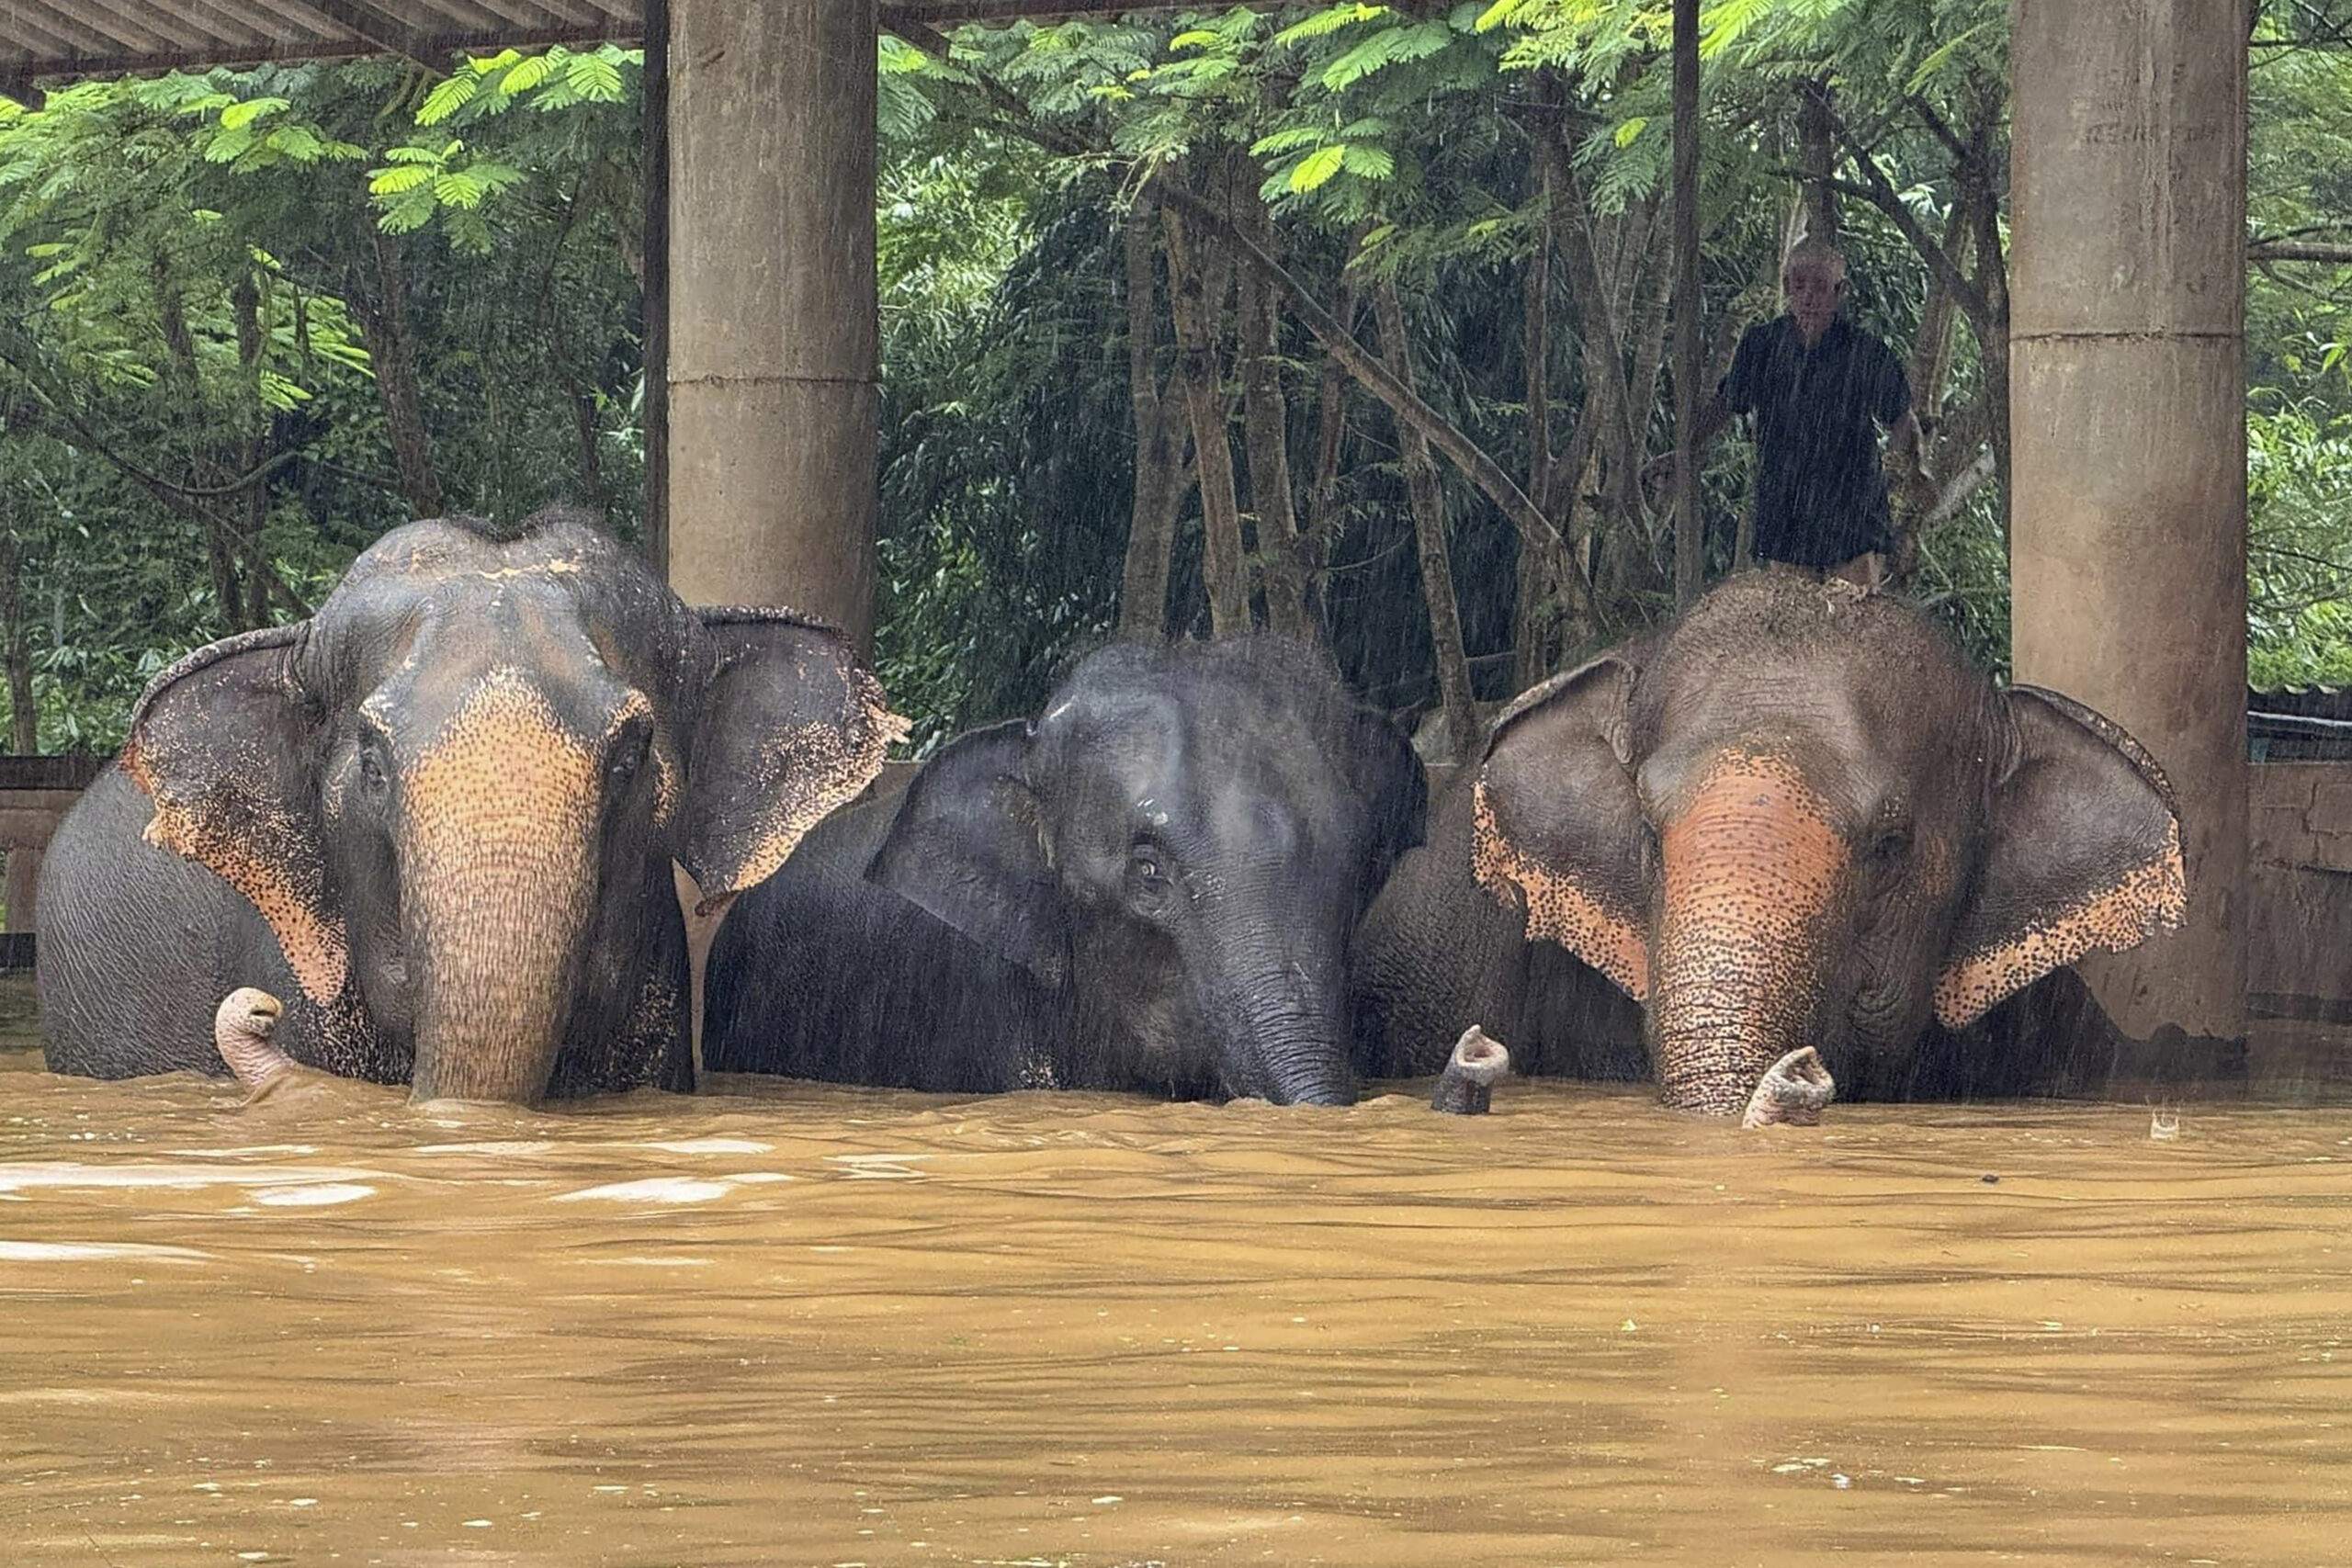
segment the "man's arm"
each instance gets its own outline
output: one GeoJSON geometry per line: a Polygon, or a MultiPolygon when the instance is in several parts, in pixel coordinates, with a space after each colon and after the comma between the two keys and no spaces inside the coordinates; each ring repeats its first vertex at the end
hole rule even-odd
{"type": "MultiPolygon", "coordinates": [[[[1713,394],[1695,417],[1691,438],[1691,449],[1694,461],[1702,458],[1707,448],[1737,412],[1721,389],[1713,394]]],[[[1641,476],[1645,483],[1655,483],[1674,474],[1677,453],[1670,450],[1658,456],[1644,466],[1641,476]]]]}

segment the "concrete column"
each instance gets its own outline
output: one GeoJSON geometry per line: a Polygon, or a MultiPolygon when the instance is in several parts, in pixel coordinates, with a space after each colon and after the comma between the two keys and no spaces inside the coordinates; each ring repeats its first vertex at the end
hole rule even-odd
{"type": "Polygon", "coordinates": [[[644,446],[641,547],[648,563],[667,580],[670,563],[669,507],[669,289],[670,181],[669,0],[643,0],[643,119],[641,141],[643,197],[640,277],[644,393],[640,418],[644,446]]]}
{"type": "Polygon", "coordinates": [[[37,931],[36,893],[43,857],[41,847],[17,844],[5,850],[6,863],[6,930],[11,932],[37,931]]]}
{"type": "Polygon", "coordinates": [[[876,0],[670,0],[669,524],[671,582],[690,604],[784,604],[839,623],[866,643],[872,627],[878,399],[875,231],[876,0]]]}
{"type": "Polygon", "coordinates": [[[2121,956],[2086,961],[2080,968],[2120,1024],[2143,1037],[2164,1023],[2224,1041],[2245,1037],[2246,840],[2244,288],[2245,8],[2240,0],[2015,0],[2012,221],[2013,649],[2017,679],[2064,691],[2116,719],[2155,752],[2182,803],[2190,898],[2186,927],[2121,956]]]}

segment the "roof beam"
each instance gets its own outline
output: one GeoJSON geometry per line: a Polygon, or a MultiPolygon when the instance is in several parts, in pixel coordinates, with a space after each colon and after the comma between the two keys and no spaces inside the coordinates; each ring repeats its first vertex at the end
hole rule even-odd
{"type": "MultiPolygon", "coordinates": [[[[220,50],[187,50],[102,58],[73,54],[0,62],[0,81],[25,86],[40,78],[109,76],[171,70],[194,70],[287,61],[330,60],[381,55],[383,47],[356,36],[264,45],[232,52],[220,50]]],[[[569,27],[433,35],[414,41],[429,59],[460,51],[488,52],[506,48],[531,49],[551,44],[612,41],[614,29],[569,27]]]]}
{"type": "MultiPolygon", "coordinates": [[[[0,8],[0,84],[25,94],[36,79],[390,54],[444,73],[451,53],[602,41],[635,42],[642,38],[641,6],[631,0],[557,0],[537,6],[509,0],[459,0],[438,10],[402,0],[207,0],[173,13],[119,0],[8,0],[0,8]],[[537,15],[537,24],[450,28],[468,15],[483,19],[537,15]]],[[[880,0],[880,21],[888,30],[936,30],[970,23],[1047,22],[1178,10],[1182,6],[1121,0],[880,0]]]]}
{"type": "Polygon", "coordinates": [[[952,27],[968,23],[1007,23],[1019,20],[1047,22],[1090,17],[1113,18],[1131,13],[1148,13],[1200,8],[1195,5],[1118,3],[1114,0],[899,0],[883,6],[885,13],[896,13],[911,22],[934,28],[952,27]]]}
{"type": "Polygon", "coordinates": [[[447,55],[437,62],[424,52],[424,43],[413,29],[378,6],[360,0],[302,0],[302,5],[346,28],[380,51],[403,57],[439,74],[447,74],[447,55]]]}

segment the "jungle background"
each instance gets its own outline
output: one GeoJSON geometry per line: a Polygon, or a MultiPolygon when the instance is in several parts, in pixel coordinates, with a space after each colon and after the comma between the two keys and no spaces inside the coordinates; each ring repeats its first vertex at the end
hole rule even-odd
{"type": "MultiPolygon", "coordinates": [[[[1270,627],[1322,637],[1366,695],[1402,715],[1441,711],[1457,736],[1487,703],[1672,612],[1672,517],[1638,469],[1671,444],[1668,76],[1668,7],[1641,0],[1510,0],[1385,6],[1350,2],[883,36],[878,51],[883,410],[878,670],[922,750],[967,725],[1032,708],[1067,659],[1111,636],[1270,627]]],[[[632,540],[642,524],[642,56],[607,46],[455,61],[447,73],[368,61],[86,83],[0,107],[0,665],[14,750],[111,748],[143,681],[183,649],[234,630],[307,615],[359,548],[407,518],[466,510],[510,521],[551,500],[585,502],[632,540]]],[[[1931,442],[1919,595],[1996,671],[2007,668],[2007,6],[2003,0],[1720,0],[1703,8],[1702,333],[1710,387],[1744,327],[1778,311],[1778,257],[1799,227],[1847,251],[1850,314],[1904,354],[1931,442]]],[[[2260,0],[2252,6],[2247,307],[2252,680],[2265,687],[2352,682],[2352,3],[2260,0]]],[[[1703,476],[1712,572],[1740,560],[1747,445],[1723,440],[1703,476]]]]}

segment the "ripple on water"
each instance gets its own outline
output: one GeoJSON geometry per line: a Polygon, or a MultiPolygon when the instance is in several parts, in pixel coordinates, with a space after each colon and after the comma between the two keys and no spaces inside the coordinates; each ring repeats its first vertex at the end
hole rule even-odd
{"type": "Polygon", "coordinates": [[[735,1188],[731,1181],[672,1176],[611,1183],[557,1195],[555,1201],[588,1201],[658,1204],[684,1204],[707,1202],[725,1196],[735,1188]]]}
{"type": "Polygon", "coordinates": [[[28,1190],[166,1189],[187,1190],[216,1186],[276,1187],[381,1179],[378,1172],[336,1167],[259,1166],[184,1166],[145,1162],[92,1165],[71,1162],[29,1162],[0,1167],[0,1193],[28,1190]]]}
{"type": "Polygon", "coordinates": [[[315,1207],[340,1204],[373,1196],[377,1190],[371,1186],[351,1183],[323,1183],[315,1185],[265,1188],[251,1193],[253,1202],[274,1207],[315,1207]]]}
{"type": "Polygon", "coordinates": [[[211,1255],[198,1249],[168,1245],[119,1243],[41,1242],[0,1240],[0,1261],[32,1262],[57,1262],[130,1259],[172,1261],[208,1261],[211,1255]]]}
{"type": "Polygon", "coordinates": [[[534,1156],[549,1152],[557,1145],[548,1140],[501,1140],[427,1145],[416,1146],[412,1152],[415,1154],[435,1156],[459,1154],[482,1155],[503,1157],[534,1156]]]}

